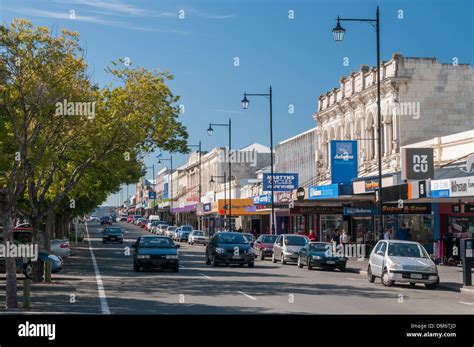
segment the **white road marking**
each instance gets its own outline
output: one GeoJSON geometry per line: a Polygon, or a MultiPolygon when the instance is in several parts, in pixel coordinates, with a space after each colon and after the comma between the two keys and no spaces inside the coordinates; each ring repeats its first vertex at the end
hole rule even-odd
{"type": "Polygon", "coordinates": [[[457,301],[460,303],[468,305],[474,305],[474,302],[469,302],[457,301]]]}
{"type": "Polygon", "coordinates": [[[257,300],[256,298],[245,293],[241,291],[238,291],[238,293],[243,295],[248,298],[252,300],[257,300]]]}
{"type": "Polygon", "coordinates": [[[200,273],[198,274],[206,278],[207,279],[211,279],[213,278],[202,273],[200,273]]]}
{"type": "Polygon", "coordinates": [[[94,268],[96,279],[98,290],[101,306],[102,313],[105,314],[110,314],[110,312],[105,292],[103,284],[98,266],[96,259],[94,255],[90,239],[89,234],[87,223],[85,223],[86,230],[87,236],[89,240],[89,248],[94,268]]]}

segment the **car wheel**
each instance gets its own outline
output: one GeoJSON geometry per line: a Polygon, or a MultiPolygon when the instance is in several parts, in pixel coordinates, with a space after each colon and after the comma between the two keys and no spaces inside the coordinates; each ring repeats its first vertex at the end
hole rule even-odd
{"type": "Polygon", "coordinates": [[[262,252],[260,252],[259,258],[262,262],[265,258],[264,253],[262,252]]]}
{"type": "Polygon", "coordinates": [[[312,264],[311,263],[310,259],[308,256],[307,261],[308,270],[312,270],[313,268],[312,264]]]}
{"type": "Polygon", "coordinates": [[[384,269],[382,274],[381,281],[384,286],[389,287],[394,286],[392,285],[396,282],[392,280],[389,280],[388,276],[388,272],[387,269],[384,269]]]}
{"type": "Polygon", "coordinates": [[[372,283],[375,281],[375,276],[373,275],[372,274],[370,265],[369,264],[367,271],[368,280],[371,284],[372,283]]]}
{"type": "Polygon", "coordinates": [[[255,267],[254,266],[254,262],[250,262],[252,263],[248,263],[248,267],[251,268],[255,267]]]}
{"type": "Polygon", "coordinates": [[[416,283],[414,282],[410,282],[409,286],[410,284],[410,287],[414,288],[416,285],[416,283]]]}
{"type": "Polygon", "coordinates": [[[280,260],[282,265],[286,265],[286,260],[285,262],[284,256],[285,255],[281,254],[281,259],[280,260]]]}
{"type": "Polygon", "coordinates": [[[275,255],[273,252],[272,257],[272,263],[276,263],[275,255]]]}
{"type": "Polygon", "coordinates": [[[298,259],[297,264],[298,268],[302,268],[303,266],[302,262],[301,264],[301,259],[299,256],[298,259]]]}
{"type": "Polygon", "coordinates": [[[425,283],[425,287],[428,289],[435,289],[439,287],[439,276],[438,279],[435,283],[425,283]]]}
{"type": "Polygon", "coordinates": [[[345,272],[346,268],[346,266],[342,266],[340,268],[339,266],[339,270],[342,272],[345,272]]]}
{"type": "Polygon", "coordinates": [[[135,272],[140,272],[140,266],[139,265],[134,263],[134,264],[133,268],[135,272]]]}
{"type": "Polygon", "coordinates": [[[214,255],[212,262],[212,266],[214,267],[218,267],[219,265],[219,264],[215,256],[214,255]]]}

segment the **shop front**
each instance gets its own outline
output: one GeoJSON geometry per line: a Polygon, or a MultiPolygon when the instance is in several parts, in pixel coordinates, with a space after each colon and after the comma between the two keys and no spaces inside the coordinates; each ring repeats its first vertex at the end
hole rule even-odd
{"type": "Polygon", "coordinates": [[[343,220],[343,208],[340,206],[325,206],[321,205],[311,206],[304,206],[300,205],[290,209],[290,219],[289,232],[308,235],[311,230],[315,232],[319,241],[330,241],[336,229],[340,230],[344,227],[343,220]]]}
{"type": "Polygon", "coordinates": [[[172,212],[175,216],[175,218],[176,224],[181,225],[190,225],[196,228],[198,227],[197,222],[196,210],[197,204],[191,204],[193,205],[181,206],[183,207],[174,208],[173,207],[172,212]]]}

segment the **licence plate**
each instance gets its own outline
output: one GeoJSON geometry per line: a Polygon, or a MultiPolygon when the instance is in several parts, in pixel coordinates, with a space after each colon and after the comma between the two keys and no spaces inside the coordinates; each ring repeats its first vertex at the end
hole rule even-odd
{"type": "Polygon", "coordinates": [[[327,261],[327,264],[335,264],[335,261],[327,261]]]}
{"type": "Polygon", "coordinates": [[[422,275],[420,274],[411,274],[410,277],[416,279],[422,279],[422,275]]]}

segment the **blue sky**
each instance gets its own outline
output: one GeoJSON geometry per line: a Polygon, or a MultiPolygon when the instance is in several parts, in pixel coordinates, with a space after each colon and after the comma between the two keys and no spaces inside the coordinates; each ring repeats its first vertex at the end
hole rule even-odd
{"type": "MultiPolygon", "coordinates": [[[[474,2],[469,0],[383,0],[379,1],[257,0],[148,1],[134,0],[0,0],[0,21],[7,25],[15,17],[29,18],[35,25],[45,25],[55,29],[64,27],[79,32],[93,79],[102,85],[111,81],[103,69],[114,59],[129,57],[133,65],[169,70],[176,78],[170,83],[174,93],[181,96],[185,111],[180,118],[187,128],[191,145],[201,140],[206,150],[227,144],[227,133],[224,128],[217,128],[213,137],[207,136],[206,130],[209,122],[226,122],[231,116],[233,125],[233,147],[240,148],[256,141],[269,146],[268,123],[268,101],[264,98],[251,98],[250,110],[242,111],[240,105],[243,92],[265,93],[272,84],[274,95],[274,143],[316,126],[311,116],[316,109],[318,96],[338,86],[339,78],[359,69],[361,64],[375,65],[375,30],[367,23],[343,23],[347,33],[344,42],[337,44],[333,41],[331,32],[337,16],[371,18],[375,16],[375,7],[379,4],[381,11],[381,47],[383,60],[388,60],[395,51],[407,56],[434,57],[449,64],[455,56],[462,63],[472,64],[473,54],[474,2]],[[295,114],[288,114],[289,104],[294,105],[295,114]],[[349,58],[349,66],[342,65],[345,57],[349,58]],[[288,19],[290,10],[294,10],[294,19],[288,19]],[[76,19],[70,19],[71,9],[75,14],[76,19]],[[403,10],[403,19],[399,19],[399,10],[403,10]],[[235,58],[239,58],[239,66],[234,66],[235,58]],[[184,19],[178,18],[184,11],[184,19]]],[[[177,165],[185,163],[185,156],[175,155],[177,165]]],[[[146,161],[149,166],[157,160],[150,155],[146,161]]]]}

